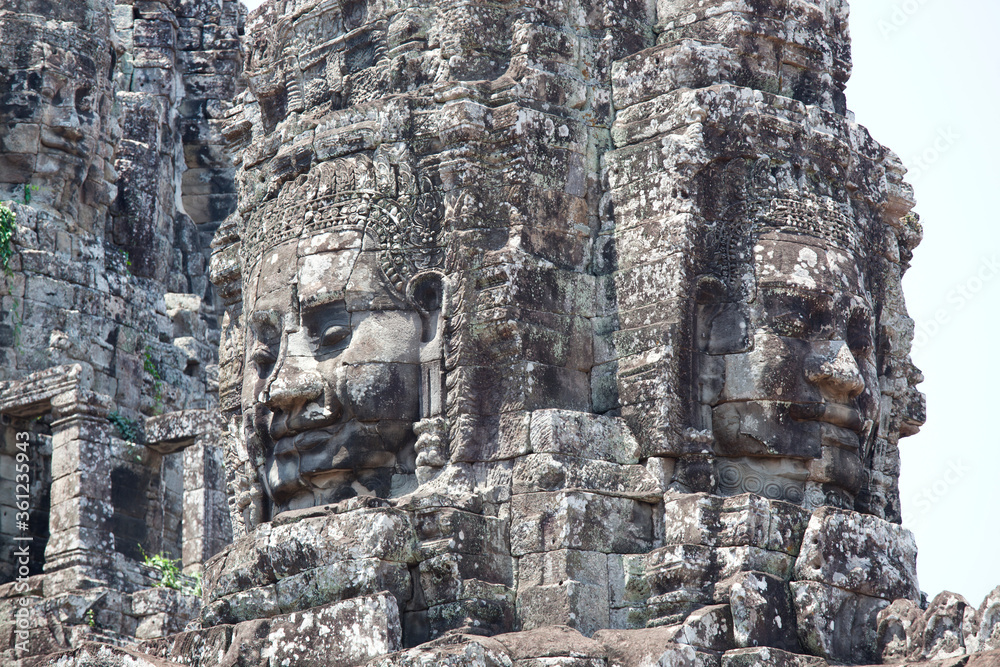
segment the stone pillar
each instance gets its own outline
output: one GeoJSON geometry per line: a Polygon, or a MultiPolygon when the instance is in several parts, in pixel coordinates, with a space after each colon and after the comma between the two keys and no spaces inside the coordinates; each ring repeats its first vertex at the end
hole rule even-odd
{"type": "Polygon", "coordinates": [[[52,404],[55,420],[52,424],[53,437],[50,536],[45,553],[46,597],[70,590],[86,589],[108,584],[112,576],[114,541],[112,530],[110,426],[106,418],[112,405],[109,397],[77,389],[53,397],[52,404]]]}
{"type": "Polygon", "coordinates": [[[182,559],[184,573],[191,575],[201,572],[203,563],[232,541],[232,531],[226,494],[226,482],[223,464],[223,450],[214,444],[218,439],[218,433],[198,437],[194,444],[186,448],[183,453],[184,489],[183,494],[183,536],[182,559]]]}

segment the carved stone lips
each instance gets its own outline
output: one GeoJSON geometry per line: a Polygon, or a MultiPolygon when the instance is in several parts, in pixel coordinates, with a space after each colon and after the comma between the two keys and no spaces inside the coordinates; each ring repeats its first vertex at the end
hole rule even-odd
{"type": "Polygon", "coordinates": [[[310,430],[281,438],[273,443],[273,452],[275,456],[287,455],[293,452],[303,452],[308,451],[322,444],[327,443],[341,435],[345,424],[337,424],[326,428],[310,430]]]}
{"type": "Polygon", "coordinates": [[[340,435],[344,429],[344,424],[338,424],[327,428],[306,431],[298,434],[292,437],[294,447],[297,451],[301,452],[310,450],[321,444],[327,443],[340,435]]]}
{"type": "Polygon", "coordinates": [[[790,404],[789,412],[793,419],[804,421],[820,421],[853,431],[860,435],[864,435],[866,420],[862,419],[861,414],[855,409],[847,405],[831,403],[811,403],[807,404],[790,404]]]}

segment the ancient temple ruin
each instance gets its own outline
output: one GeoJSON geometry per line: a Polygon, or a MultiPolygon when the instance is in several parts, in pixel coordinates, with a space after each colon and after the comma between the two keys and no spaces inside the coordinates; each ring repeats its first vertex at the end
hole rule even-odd
{"type": "Polygon", "coordinates": [[[91,0],[60,7],[42,0],[1,0],[0,5],[0,186],[12,239],[0,306],[1,511],[0,656],[19,665],[302,665],[579,667],[932,664],[1000,665],[1000,587],[977,609],[950,592],[927,601],[918,586],[914,537],[900,524],[899,447],[926,419],[900,281],[922,236],[903,164],[853,119],[844,92],[851,68],[846,0],[380,3],[361,0],[269,0],[250,14],[234,0],[91,0]]]}

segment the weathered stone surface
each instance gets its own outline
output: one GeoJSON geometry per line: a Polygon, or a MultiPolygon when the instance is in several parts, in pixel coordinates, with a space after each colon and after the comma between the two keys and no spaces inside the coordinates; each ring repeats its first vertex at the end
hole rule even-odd
{"type": "Polygon", "coordinates": [[[729,589],[729,600],[733,622],[733,632],[736,645],[740,647],[771,647],[795,653],[801,651],[796,631],[796,617],[787,583],[782,579],[759,572],[748,572],[735,575],[729,589]]]}
{"type": "Polygon", "coordinates": [[[441,665],[445,667],[511,667],[513,663],[505,647],[494,639],[479,636],[459,634],[451,634],[408,650],[389,654],[372,660],[368,663],[369,667],[423,667],[427,665],[441,665]]]}
{"type": "MultiPolygon", "coordinates": [[[[544,661],[538,664],[550,664],[547,659],[564,657],[589,660],[603,661],[607,654],[605,647],[598,641],[588,639],[575,630],[558,624],[551,624],[543,629],[498,635],[495,640],[505,647],[511,658],[516,661],[539,659],[544,661]]],[[[560,664],[557,660],[554,664],[560,664]]]]}
{"type": "Polygon", "coordinates": [[[543,491],[556,491],[566,489],[577,489],[612,496],[633,499],[651,503],[658,501],[662,495],[662,490],[656,479],[651,476],[645,466],[619,464],[560,455],[542,454],[532,454],[516,459],[513,474],[513,493],[519,494],[543,491]]]}
{"type": "Polygon", "coordinates": [[[167,454],[193,443],[198,436],[218,433],[222,426],[218,414],[213,410],[192,410],[173,413],[167,413],[148,418],[144,422],[143,429],[145,436],[146,443],[162,453],[167,454]]]}
{"type": "Polygon", "coordinates": [[[168,659],[187,665],[210,665],[224,655],[232,640],[233,626],[219,626],[219,627],[177,633],[165,638],[142,641],[138,643],[138,647],[142,652],[152,656],[168,659]]]}
{"type": "Polygon", "coordinates": [[[881,663],[892,664],[905,662],[909,657],[920,650],[920,630],[923,612],[918,604],[910,600],[902,599],[893,602],[878,614],[877,636],[879,641],[881,663]]]}
{"type": "Polygon", "coordinates": [[[918,630],[922,638],[921,645],[913,657],[931,660],[957,657],[966,654],[966,637],[975,635],[979,625],[975,611],[962,596],[945,591],[939,594],[933,599],[925,611],[918,630]]]}
{"type": "MultiPolygon", "coordinates": [[[[60,4],[15,0],[0,25],[0,183],[17,217],[7,280],[0,287],[0,413],[0,476],[5,488],[29,465],[33,506],[27,523],[40,548],[25,567],[42,582],[0,593],[9,612],[27,595],[29,653],[77,648],[87,637],[121,643],[139,637],[150,654],[192,665],[363,664],[544,666],[826,664],[791,652],[800,648],[833,661],[959,659],[997,644],[996,595],[977,611],[950,595],[919,611],[913,538],[899,526],[899,438],[915,433],[926,417],[900,283],[922,233],[901,162],[852,120],[843,96],[850,65],[846,2],[666,0],[660,2],[396,4],[269,0],[248,19],[236,0],[60,4]],[[138,563],[143,550],[205,574],[201,630],[190,597],[149,587],[159,575],[138,563]]],[[[14,545],[18,500],[0,493],[0,545],[14,545]]],[[[13,546],[0,546],[0,582],[15,577],[13,546]]],[[[17,624],[0,620],[0,636],[21,639],[17,624]]]]}
{"type": "Polygon", "coordinates": [[[608,575],[608,557],[606,553],[569,549],[527,554],[518,561],[517,609],[522,629],[531,630],[557,623],[571,627],[588,636],[610,624],[610,609],[608,575]]]}
{"type": "Polygon", "coordinates": [[[912,534],[900,526],[875,517],[823,507],[815,513],[809,522],[795,566],[795,579],[821,582],[870,597],[878,597],[890,601],[901,598],[919,600],[919,590],[916,577],[916,546],[912,534]]]}
{"type": "Polygon", "coordinates": [[[822,656],[828,660],[850,664],[871,664],[879,657],[877,630],[878,613],[890,604],[881,598],[867,596],[817,582],[803,581],[793,581],[790,585],[793,603],[797,620],[797,633],[802,646],[809,654],[822,656]]]}
{"type": "Polygon", "coordinates": [[[530,428],[530,446],[534,453],[564,454],[581,458],[610,461],[624,465],[638,463],[640,450],[638,443],[626,425],[618,418],[557,410],[540,410],[532,413],[530,428]]]}
{"type": "Polygon", "coordinates": [[[704,494],[679,494],[666,497],[664,505],[665,544],[690,544],[717,547],[751,546],[796,556],[810,517],[809,513],[793,505],[748,494],[727,498],[704,494]]]}
{"type": "Polygon", "coordinates": [[[980,653],[970,656],[968,662],[966,663],[967,667],[997,667],[1000,663],[1000,651],[988,651],[990,652],[980,653]]]}
{"type": "Polygon", "coordinates": [[[249,621],[238,624],[233,628],[232,642],[222,657],[209,656],[210,664],[264,664],[276,667],[282,664],[322,665],[331,664],[348,666],[365,664],[369,659],[400,649],[401,633],[397,603],[390,594],[356,598],[265,620],[249,621]]]}
{"type": "Polygon", "coordinates": [[[511,551],[515,555],[569,548],[608,553],[642,553],[652,546],[652,514],[647,504],[631,500],[575,491],[522,494],[514,496],[511,502],[511,551]]]}
{"type": "Polygon", "coordinates": [[[977,615],[979,619],[979,627],[974,641],[966,635],[967,646],[970,652],[977,651],[989,651],[1000,650],[1000,586],[988,594],[978,610],[977,615]]]}
{"type": "Polygon", "coordinates": [[[101,643],[86,642],[71,652],[56,655],[52,655],[26,659],[20,663],[26,667],[172,667],[181,663],[160,659],[125,648],[101,643]]]}
{"type": "Polygon", "coordinates": [[[742,648],[726,652],[723,656],[721,663],[723,667],[825,667],[829,664],[821,658],[796,654],[770,647],[762,647],[760,648],[742,648]]]}
{"type": "Polygon", "coordinates": [[[604,645],[608,653],[608,666],[613,667],[629,667],[635,665],[675,665],[679,667],[710,667],[719,665],[719,658],[716,654],[699,650],[692,645],[675,643],[675,638],[678,634],[676,627],[659,627],[639,630],[602,630],[594,634],[594,640],[604,645]]]}

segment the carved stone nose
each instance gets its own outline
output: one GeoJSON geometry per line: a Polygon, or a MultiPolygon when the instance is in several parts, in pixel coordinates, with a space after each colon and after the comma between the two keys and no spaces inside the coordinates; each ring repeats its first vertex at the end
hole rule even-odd
{"type": "Polygon", "coordinates": [[[840,343],[826,355],[814,355],[807,360],[806,367],[806,376],[809,381],[834,393],[844,395],[849,398],[853,398],[860,394],[865,388],[865,383],[857,362],[846,343],[840,343]]]}
{"type": "Polygon", "coordinates": [[[276,375],[268,388],[265,402],[270,407],[280,409],[287,412],[316,399],[322,395],[324,385],[321,376],[314,371],[302,369],[292,362],[285,360],[281,366],[274,371],[276,375]]]}

